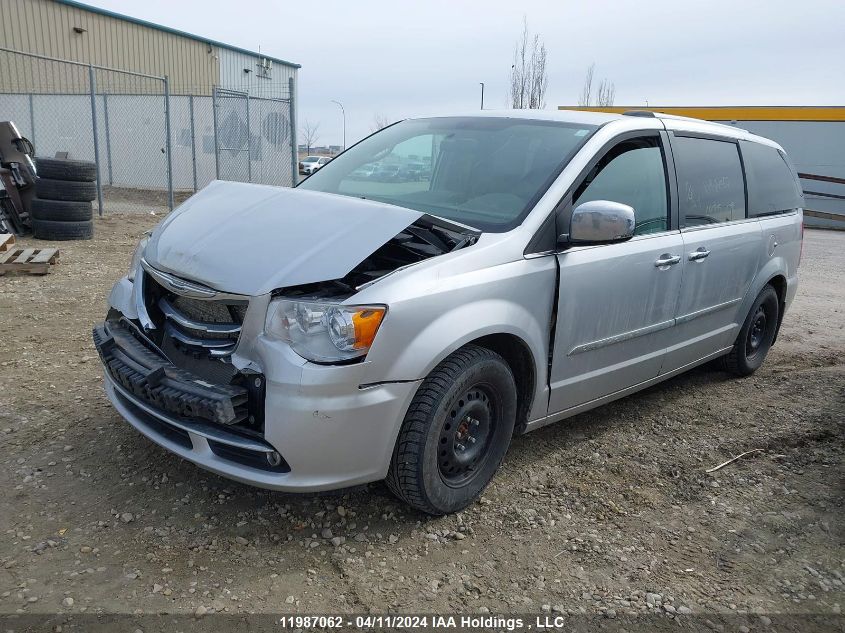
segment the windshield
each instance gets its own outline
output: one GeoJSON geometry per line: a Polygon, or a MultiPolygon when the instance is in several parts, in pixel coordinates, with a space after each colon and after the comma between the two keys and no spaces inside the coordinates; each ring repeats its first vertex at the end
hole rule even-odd
{"type": "Polygon", "coordinates": [[[319,159],[319,157],[313,156],[309,156],[302,160],[304,161],[301,162],[317,162],[319,159]]]}
{"type": "Polygon", "coordinates": [[[596,128],[591,125],[509,118],[465,117],[408,120],[389,127],[365,139],[336,158],[300,184],[299,188],[375,200],[440,216],[489,232],[504,232],[518,225],[566,164],[596,128]]]}

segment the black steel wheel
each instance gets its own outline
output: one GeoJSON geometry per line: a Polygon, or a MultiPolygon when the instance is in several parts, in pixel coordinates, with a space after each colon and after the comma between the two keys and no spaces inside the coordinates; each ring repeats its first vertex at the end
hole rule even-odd
{"type": "Polygon", "coordinates": [[[486,348],[469,345],[454,353],[440,363],[422,383],[409,408],[399,433],[386,482],[389,488],[401,499],[413,507],[429,514],[440,515],[458,511],[470,504],[482,493],[500,465],[509,445],[516,419],[517,397],[515,382],[510,368],[501,356],[486,348]]]}
{"type": "Polygon", "coordinates": [[[442,427],[439,441],[438,466],[440,474],[446,484],[450,486],[462,486],[471,478],[477,475],[483,465],[484,460],[490,457],[489,444],[494,436],[498,413],[494,407],[495,396],[487,384],[477,384],[470,387],[453,405],[442,427]]]}
{"type": "Polygon", "coordinates": [[[751,324],[746,339],[745,350],[746,358],[753,358],[759,351],[764,342],[767,329],[767,316],[765,306],[759,305],[752,317],[751,324]]]}
{"type": "Polygon", "coordinates": [[[752,306],[738,335],[733,347],[728,355],[724,357],[724,368],[738,376],[746,376],[755,372],[762,364],[774,340],[778,325],[780,305],[777,293],[771,285],[767,285],[760,293],[752,306]]]}

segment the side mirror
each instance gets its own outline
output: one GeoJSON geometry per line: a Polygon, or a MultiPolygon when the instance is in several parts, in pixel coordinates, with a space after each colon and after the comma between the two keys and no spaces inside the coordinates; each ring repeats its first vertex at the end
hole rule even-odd
{"type": "Polygon", "coordinates": [[[616,202],[604,200],[596,200],[580,204],[573,210],[570,222],[570,233],[568,238],[569,244],[589,244],[610,243],[624,241],[633,237],[635,229],[635,212],[631,206],[616,202]]]}

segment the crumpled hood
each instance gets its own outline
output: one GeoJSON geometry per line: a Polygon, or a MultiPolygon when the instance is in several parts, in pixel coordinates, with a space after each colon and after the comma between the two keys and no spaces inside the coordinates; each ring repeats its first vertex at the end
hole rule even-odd
{"type": "Polygon", "coordinates": [[[277,288],[342,278],[377,249],[422,216],[421,212],[371,201],[317,192],[244,183],[214,181],[170,214],[153,232],[144,253],[144,259],[153,267],[222,291],[250,295],[265,294],[277,288]]]}

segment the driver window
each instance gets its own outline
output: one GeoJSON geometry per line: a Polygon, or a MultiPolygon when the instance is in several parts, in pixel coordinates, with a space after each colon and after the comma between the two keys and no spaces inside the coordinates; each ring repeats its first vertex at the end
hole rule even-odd
{"type": "Polygon", "coordinates": [[[645,137],[622,142],[609,151],[590,172],[573,195],[573,206],[593,200],[607,200],[626,204],[634,209],[636,222],[635,235],[662,232],[669,228],[667,179],[662,152],[658,137],[645,137]]]}

